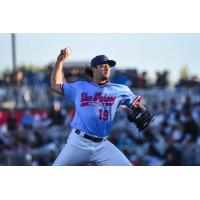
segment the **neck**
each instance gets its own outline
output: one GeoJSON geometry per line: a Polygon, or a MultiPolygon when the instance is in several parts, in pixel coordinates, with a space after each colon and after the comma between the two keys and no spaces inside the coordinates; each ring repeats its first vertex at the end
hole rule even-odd
{"type": "Polygon", "coordinates": [[[108,80],[103,79],[105,80],[99,80],[98,78],[94,78],[93,81],[95,83],[99,85],[100,85],[104,84],[108,82],[108,80]]]}

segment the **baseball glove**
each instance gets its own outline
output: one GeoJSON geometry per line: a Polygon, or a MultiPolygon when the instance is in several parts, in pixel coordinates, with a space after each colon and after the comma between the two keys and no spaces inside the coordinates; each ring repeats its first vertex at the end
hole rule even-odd
{"type": "Polygon", "coordinates": [[[144,130],[149,124],[153,119],[153,114],[150,114],[149,111],[143,108],[137,107],[135,107],[128,116],[128,120],[131,122],[134,122],[139,130],[140,131],[144,130]]]}

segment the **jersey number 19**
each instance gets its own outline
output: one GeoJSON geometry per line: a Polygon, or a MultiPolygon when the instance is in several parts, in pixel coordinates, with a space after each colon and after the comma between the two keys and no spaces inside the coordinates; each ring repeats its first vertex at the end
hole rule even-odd
{"type": "Polygon", "coordinates": [[[108,110],[104,110],[100,109],[99,112],[99,120],[102,120],[107,121],[108,119],[109,111],[108,110]]]}

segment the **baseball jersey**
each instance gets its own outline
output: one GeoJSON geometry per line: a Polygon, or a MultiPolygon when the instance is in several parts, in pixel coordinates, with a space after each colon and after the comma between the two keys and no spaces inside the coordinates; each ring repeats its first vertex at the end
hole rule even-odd
{"type": "Polygon", "coordinates": [[[101,137],[106,137],[110,131],[112,127],[112,125],[117,108],[121,105],[125,105],[129,107],[133,106],[140,96],[134,95],[131,91],[128,86],[109,82],[105,84],[100,86],[93,82],[79,81],[72,83],[65,83],[60,85],[64,95],[74,101],[75,105],[75,114],[73,119],[71,123],[72,128],[78,129],[87,133],[94,136],[101,137]]]}

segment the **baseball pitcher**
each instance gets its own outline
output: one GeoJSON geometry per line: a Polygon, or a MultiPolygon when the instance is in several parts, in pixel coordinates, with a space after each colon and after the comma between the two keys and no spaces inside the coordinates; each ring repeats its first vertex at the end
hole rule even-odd
{"type": "Polygon", "coordinates": [[[62,70],[64,62],[68,59],[71,53],[70,47],[65,49],[61,50],[51,76],[51,87],[53,91],[61,95],[63,95],[71,99],[75,104],[76,112],[75,110],[75,115],[71,123],[72,130],[64,147],[53,164],[55,166],[60,166],[69,165],[73,166],[78,165],[86,165],[86,164],[102,166],[131,166],[131,164],[124,154],[106,139],[112,127],[113,120],[117,109],[120,105],[125,105],[130,110],[130,114],[127,116],[130,122],[134,122],[140,131],[146,128],[151,121],[153,117],[141,103],[140,104],[141,97],[134,94],[131,91],[126,85],[116,84],[109,82],[110,74],[110,68],[116,66],[116,61],[108,59],[105,55],[98,55],[91,60],[91,66],[86,69],[86,74],[92,78],[92,82],[80,81],[72,83],[64,83],[62,79],[62,70]]]}

